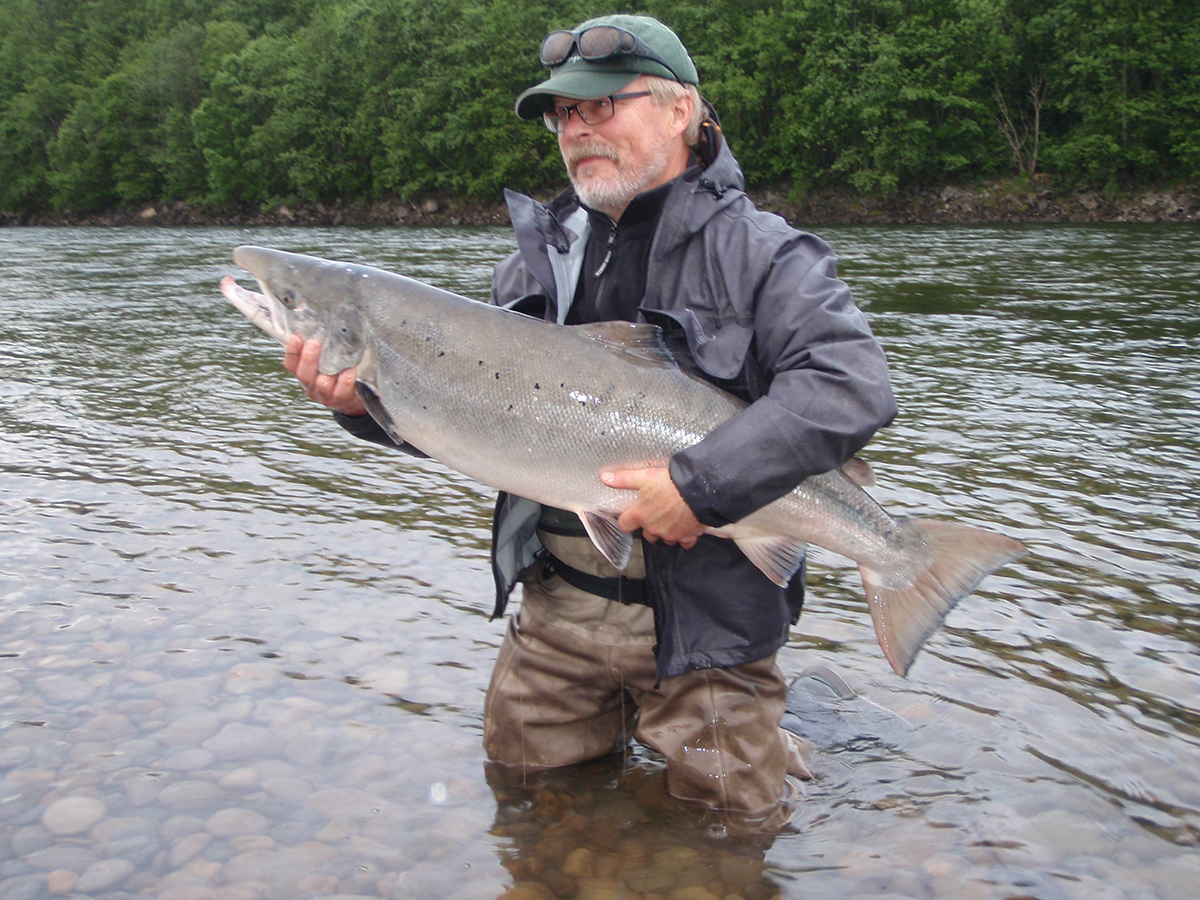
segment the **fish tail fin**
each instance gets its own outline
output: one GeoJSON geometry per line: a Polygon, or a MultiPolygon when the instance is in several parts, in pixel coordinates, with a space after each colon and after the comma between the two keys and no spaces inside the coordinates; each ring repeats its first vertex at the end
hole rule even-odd
{"type": "Polygon", "coordinates": [[[859,568],[879,643],[889,663],[898,674],[905,675],[926,640],[941,624],[957,603],[974,589],[991,572],[1024,554],[1027,550],[1019,541],[984,530],[928,519],[898,520],[898,526],[926,547],[923,564],[904,585],[892,586],[886,577],[863,566],[859,568]]]}

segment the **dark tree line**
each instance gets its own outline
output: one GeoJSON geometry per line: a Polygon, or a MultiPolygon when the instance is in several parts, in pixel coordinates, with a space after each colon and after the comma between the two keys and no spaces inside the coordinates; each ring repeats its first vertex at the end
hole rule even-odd
{"type": "Polygon", "coordinates": [[[1193,0],[646,0],[635,8],[559,0],[0,0],[0,213],[91,212],[123,203],[184,201],[221,207],[441,195],[493,202],[503,186],[544,193],[564,181],[551,134],[512,115],[514,95],[543,76],[535,51],[545,31],[616,9],[653,13],[675,28],[692,51],[703,82],[752,184],[790,189],[793,201],[830,186],[883,196],[922,183],[1040,174],[1095,188],[1182,182],[1200,177],[1200,3],[1193,0]]]}

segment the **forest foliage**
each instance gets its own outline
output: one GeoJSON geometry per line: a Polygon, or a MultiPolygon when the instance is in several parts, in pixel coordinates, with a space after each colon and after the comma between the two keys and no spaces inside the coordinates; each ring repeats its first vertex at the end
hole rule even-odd
{"type": "Polygon", "coordinates": [[[1200,177],[1200,5],[1194,0],[645,0],[634,7],[567,0],[0,0],[0,213],[88,212],[141,202],[270,208],[282,203],[446,196],[492,203],[506,186],[544,194],[565,182],[554,139],[539,123],[522,122],[512,113],[515,95],[544,76],[535,56],[544,33],[610,11],[647,12],[672,25],[692,52],[703,82],[752,186],[787,189],[795,201],[815,190],[837,188],[884,196],[919,184],[1041,174],[1095,188],[1184,182],[1200,177]]]}

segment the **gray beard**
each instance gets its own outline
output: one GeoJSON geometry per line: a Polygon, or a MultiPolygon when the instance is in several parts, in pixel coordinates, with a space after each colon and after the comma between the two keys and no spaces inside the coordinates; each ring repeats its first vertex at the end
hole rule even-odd
{"type": "Polygon", "coordinates": [[[618,169],[611,177],[591,180],[590,184],[582,184],[572,173],[574,160],[592,156],[599,156],[615,160],[615,153],[603,146],[584,144],[571,148],[566,159],[569,177],[577,195],[584,205],[610,215],[618,214],[660,174],[666,165],[668,142],[664,139],[640,168],[632,170],[618,169]]]}

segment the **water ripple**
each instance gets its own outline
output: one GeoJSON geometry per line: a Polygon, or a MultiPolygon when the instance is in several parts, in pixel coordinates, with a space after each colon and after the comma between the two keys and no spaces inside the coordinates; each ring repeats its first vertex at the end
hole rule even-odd
{"type": "Polygon", "coordinates": [[[349,440],[327,414],[306,401],[279,365],[279,348],[230,309],[215,290],[236,244],[253,243],[383,266],[482,299],[495,261],[514,248],[507,231],[482,229],[0,229],[0,633],[0,891],[47,890],[46,872],[118,871],[119,854],[146,853],[124,890],[156,891],[215,865],[232,886],[273,875],[318,893],[449,897],[448,873],[473,872],[475,895],[497,896],[520,875],[602,863],[650,893],[704,868],[708,893],[749,896],[898,895],[1094,896],[1113,884],[1130,896],[1190,897],[1200,823],[1200,427],[1200,248],[1191,227],[828,228],[827,238],[888,353],[902,414],[863,452],[878,474],[877,498],[895,513],[958,519],[1019,537],[1031,550],[955,609],[904,681],[883,664],[851,566],[815,553],[805,614],[779,661],[790,674],[817,660],[835,662],[884,722],[880,731],[821,753],[797,833],[755,849],[714,844],[710,823],[666,800],[660,761],[644,751],[532,785],[501,786],[486,779],[479,747],[482,696],[503,626],[490,622],[490,491],[437,465],[349,440]],[[106,819],[79,837],[50,835],[42,813],[66,796],[102,803],[106,819]],[[264,830],[260,835],[225,835],[228,810],[264,830]]]}

